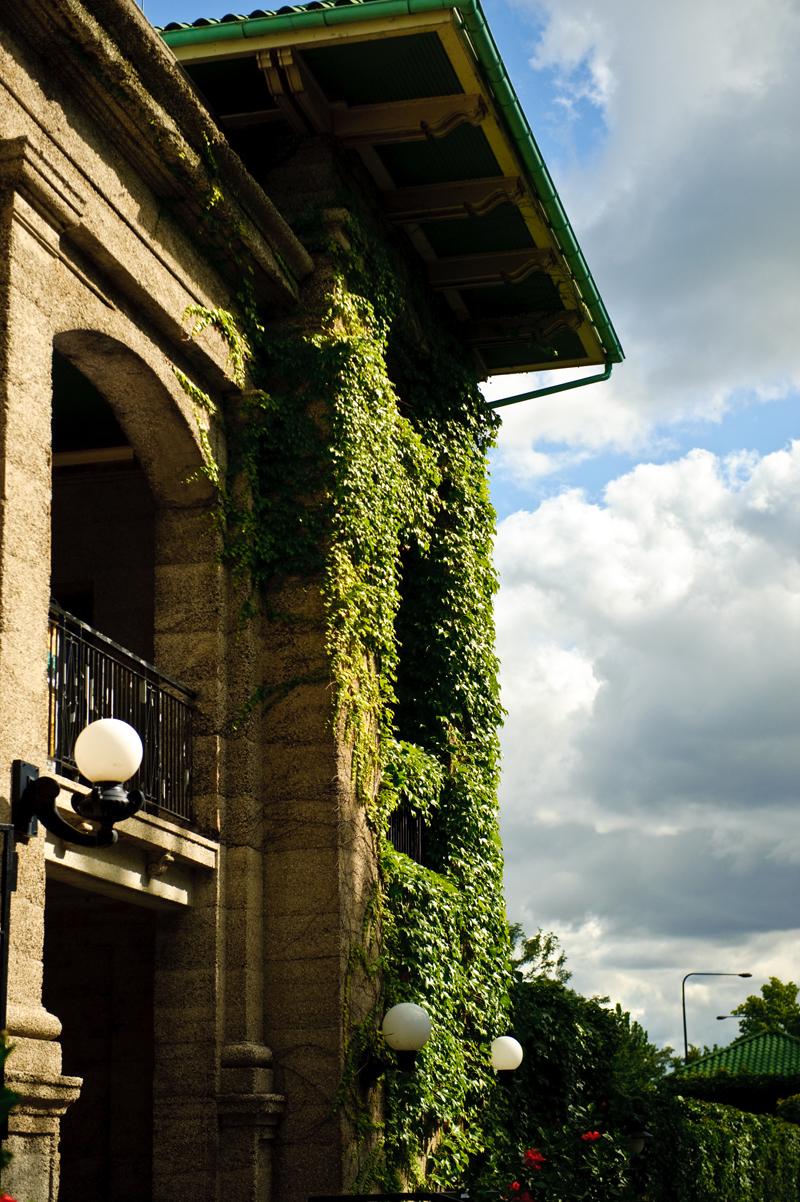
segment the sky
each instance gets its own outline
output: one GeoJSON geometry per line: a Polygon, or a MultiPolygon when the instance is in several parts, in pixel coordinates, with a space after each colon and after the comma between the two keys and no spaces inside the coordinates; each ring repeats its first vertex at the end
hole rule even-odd
{"type": "MultiPolygon", "coordinates": [[[[754,978],[694,977],[686,986],[689,1041],[704,1045],[734,1039],[738,1023],[715,1021],[771,976],[799,980],[800,781],[800,452],[798,331],[800,327],[797,118],[800,108],[800,5],[794,0],[672,0],[667,6],[632,0],[483,0],[486,17],[627,355],[609,382],[507,408],[492,465],[500,588],[496,612],[504,705],[502,807],[509,917],[533,933],[539,926],[559,934],[577,990],[622,1002],[659,1043],[682,1047],[680,982],[686,972],[751,972],[754,978]]],[[[156,24],[231,11],[216,0],[144,0],[144,13],[156,24]]],[[[567,376],[549,373],[490,381],[489,398],[521,392],[567,376]]]]}

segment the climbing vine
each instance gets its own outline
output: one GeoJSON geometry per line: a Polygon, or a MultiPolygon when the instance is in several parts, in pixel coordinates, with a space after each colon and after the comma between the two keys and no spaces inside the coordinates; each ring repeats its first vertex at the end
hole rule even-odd
{"type": "MultiPolygon", "coordinates": [[[[495,427],[458,343],[449,339],[441,317],[430,314],[427,298],[361,223],[353,221],[341,243],[326,248],[330,268],[326,307],[305,326],[263,327],[244,305],[244,333],[221,311],[191,311],[195,333],[212,324],[230,347],[232,374],[240,379],[246,365],[256,387],[244,393],[235,415],[225,414],[230,461],[227,480],[209,461],[206,472],[217,487],[225,560],[268,604],[280,579],[295,573],[318,581],[323,596],[337,730],[352,750],[353,785],[366,810],[379,853],[379,886],[365,920],[364,941],[351,958],[352,971],[383,981],[383,993],[367,1020],[355,1025],[339,1101],[364,1137],[359,1185],[401,1188],[413,1183],[455,1187],[485,1145],[495,1083],[487,1058],[491,1039],[506,1030],[511,960],[502,897],[502,863],[496,816],[499,704],[493,643],[491,546],[494,516],[488,498],[485,458],[495,427]],[[430,1013],[434,1032],[413,1074],[386,1073],[382,1121],[360,1073],[365,1054],[376,1049],[379,1012],[399,1000],[420,1002],[430,1013]],[[388,835],[390,815],[399,805],[424,823],[424,864],[394,849],[388,835]]],[[[203,416],[213,413],[211,403],[179,377],[203,416]]]]}

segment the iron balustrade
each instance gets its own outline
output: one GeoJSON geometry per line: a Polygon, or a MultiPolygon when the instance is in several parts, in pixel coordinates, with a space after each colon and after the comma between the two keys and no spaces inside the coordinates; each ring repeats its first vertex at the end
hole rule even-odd
{"type": "Polygon", "coordinates": [[[423,823],[420,816],[412,814],[406,806],[401,803],[391,814],[389,818],[389,839],[396,850],[408,856],[417,863],[422,864],[423,844],[423,823]]]}
{"type": "Polygon", "coordinates": [[[100,718],[116,717],[130,724],[140,735],[144,751],[141,767],[130,783],[130,789],[140,789],[146,797],[145,809],[187,822],[193,821],[191,766],[191,746],[192,692],[67,612],[51,604],[48,668],[49,697],[48,754],[59,774],[75,779],[80,775],[72,753],[76,737],[88,723],[100,718]]]}

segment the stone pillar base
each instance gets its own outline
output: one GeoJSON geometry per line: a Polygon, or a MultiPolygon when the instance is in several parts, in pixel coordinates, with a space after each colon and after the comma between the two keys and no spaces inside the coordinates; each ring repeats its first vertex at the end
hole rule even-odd
{"type": "Polygon", "coordinates": [[[229,1202],[259,1202],[272,1197],[272,1145],[276,1126],[284,1110],[285,1099],[272,1091],[271,1051],[256,1043],[227,1044],[222,1056],[220,1092],[217,1096],[217,1108],[220,1131],[219,1156],[220,1197],[229,1202]]]}
{"type": "Polygon", "coordinates": [[[19,1103],[10,1116],[7,1148],[13,1159],[3,1172],[2,1185],[6,1192],[27,1202],[56,1202],[58,1191],[58,1146],[60,1121],[69,1106],[78,1098],[82,1084],[82,1078],[62,1076],[47,1078],[13,1070],[7,1064],[6,1085],[19,1096],[19,1103]]]}

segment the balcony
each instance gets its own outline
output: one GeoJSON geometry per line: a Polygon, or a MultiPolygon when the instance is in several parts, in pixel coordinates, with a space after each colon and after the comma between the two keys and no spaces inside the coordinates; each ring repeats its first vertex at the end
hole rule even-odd
{"type": "Polygon", "coordinates": [[[142,766],[129,787],[141,789],[146,799],[145,809],[186,825],[194,821],[191,772],[192,756],[191,735],[193,704],[193,693],[70,614],[53,605],[50,610],[48,672],[49,696],[48,755],[59,774],[75,780],[79,775],[72,753],[76,736],[89,722],[109,716],[124,720],[136,729],[142,740],[144,751],[142,766]]]}
{"type": "Polygon", "coordinates": [[[406,855],[417,863],[422,864],[423,823],[420,817],[411,813],[402,803],[390,814],[388,834],[389,839],[396,850],[406,855]]]}

